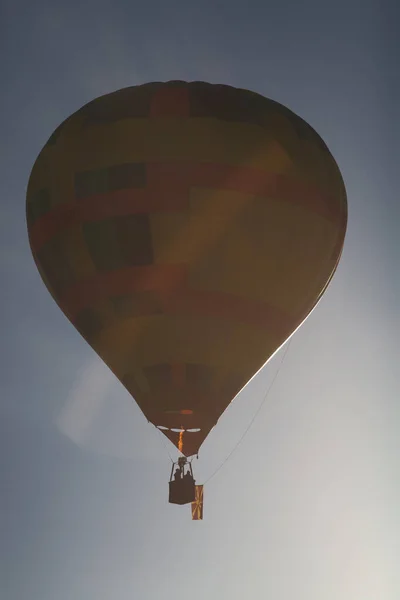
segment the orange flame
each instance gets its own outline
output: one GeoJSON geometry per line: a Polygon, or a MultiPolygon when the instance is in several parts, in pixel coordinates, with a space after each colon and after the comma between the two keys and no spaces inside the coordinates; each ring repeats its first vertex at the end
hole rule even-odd
{"type": "Polygon", "coordinates": [[[178,447],[178,449],[182,454],[183,450],[183,435],[184,431],[183,428],[182,428],[179,434],[178,447]]]}

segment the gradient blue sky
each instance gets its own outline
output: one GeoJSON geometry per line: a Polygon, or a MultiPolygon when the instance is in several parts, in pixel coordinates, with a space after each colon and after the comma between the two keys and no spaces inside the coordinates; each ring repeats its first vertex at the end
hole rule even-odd
{"type": "MultiPolygon", "coordinates": [[[[0,216],[0,313],[1,317],[0,404],[1,525],[0,548],[0,596],[6,600],[151,600],[159,598],[286,600],[398,600],[400,596],[400,507],[399,314],[400,213],[398,192],[399,10],[397,0],[336,0],[225,1],[89,0],[77,2],[2,0],[0,10],[0,216]],[[205,488],[205,521],[192,523],[188,507],[169,506],[166,499],[170,460],[158,432],[150,427],[124,390],[65,319],[42,284],[30,254],[25,226],[25,191],[31,167],[45,140],[62,120],[92,98],[124,86],[165,79],[209,80],[249,88],[283,103],[308,121],[326,141],[342,170],[349,198],[349,225],[342,261],[330,288],[310,318],[295,335],[267,403],[237,451],[205,488]]],[[[281,360],[282,350],[236,399],[207,440],[195,465],[198,482],[206,480],[230,452],[255,412],[281,360]]]]}

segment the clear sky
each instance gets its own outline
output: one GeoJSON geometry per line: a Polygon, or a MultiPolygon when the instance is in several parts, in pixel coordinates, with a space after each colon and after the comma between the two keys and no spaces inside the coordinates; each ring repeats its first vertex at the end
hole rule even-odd
{"type": "MultiPolygon", "coordinates": [[[[286,600],[398,600],[400,596],[400,507],[399,312],[400,213],[398,192],[399,10],[397,0],[292,0],[202,1],[50,0],[1,0],[0,11],[0,248],[0,410],[1,558],[0,596],[6,600],[152,600],[159,598],[286,600]],[[205,488],[204,522],[191,522],[189,507],[169,506],[166,493],[171,461],[158,432],[150,427],[131,399],[60,312],[40,279],[29,251],[25,221],[25,188],[35,158],[56,125],[92,98],[128,85],[168,79],[205,80],[249,88],[285,104],[311,124],[325,140],[341,168],[348,192],[349,222],[344,254],[336,275],[321,303],[293,338],[279,375],[259,416],[238,449],[205,488]]],[[[198,483],[206,480],[231,451],[252,417],[282,359],[282,350],[235,400],[204,445],[195,466],[198,483]]]]}

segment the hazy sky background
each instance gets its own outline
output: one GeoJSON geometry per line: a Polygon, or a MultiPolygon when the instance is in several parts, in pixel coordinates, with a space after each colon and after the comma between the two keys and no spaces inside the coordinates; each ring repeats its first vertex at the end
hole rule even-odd
{"type": "MultiPolygon", "coordinates": [[[[152,600],[158,598],[285,600],[398,600],[400,596],[400,430],[399,373],[400,213],[398,191],[399,1],[346,0],[170,1],[83,0],[79,2],[0,0],[0,317],[1,321],[0,402],[1,533],[0,538],[0,596],[6,600],[152,600]],[[41,281],[29,251],[25,220],[25,188],[35,158],[56,125],[92,98],[128,85],[169,79],[205,80],[249,88],[285,104],[309,122],[325,140],[343,172],[349,200],[349,221],[344,253],[337,274],[319,306],[294,337],[278,377],[260,415],[236,452],[205,488],[204,522],[191,522],[189,508],[168,505],[167,494],[170,460],[159,433],[150,426],[128,395],[62,315],[41,281]]],[[[282,359],[282,350],[232,404],[204,445],[194,471],[199,483],[206,480],[229,454],[252,417],[282,359]]]]}

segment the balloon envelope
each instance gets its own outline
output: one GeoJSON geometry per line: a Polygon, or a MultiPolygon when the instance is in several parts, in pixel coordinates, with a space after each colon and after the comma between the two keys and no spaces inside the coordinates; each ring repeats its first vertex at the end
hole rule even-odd
{"type": "Polygon", "coordinates": [[[129,391],[149,421],[161,429],[186,456],[194,455],[231,400],[314,308],[335,271],[343,245],[347,216],[346,195],[340,172],[325,144],[310,126],[284,106],[250,91],[203,83],[168,82],[132,87],[98,98],[73,114],[56,130],[42,150],[31,173],[27,197],[27,215],[30,243],[41,277],[63,312],[129,391]]]}

